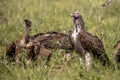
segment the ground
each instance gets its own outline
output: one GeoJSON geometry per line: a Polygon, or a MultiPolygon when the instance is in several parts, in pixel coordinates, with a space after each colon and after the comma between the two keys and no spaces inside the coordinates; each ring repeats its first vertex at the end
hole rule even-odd
{"type": "Polygon", "coordinates": [[[120,70],[114,62],[112,53],[114,52],[113,46],[120,38],[119,34],[120,32],[120,22],[119,24],[120,18],[119,14],[120,12],[120,7],[119,9],[120,1],[118,0],[112,0],[111,4],[109,6],[105,7],[100,6],[101,4],[105,2],[105,0],[11,0],[13,1],[7,0],[0,0],[0,19],[1,17],[0,24],[0,80],[53,80],[120,80],[120,70]],[[22,37],[25,25],[24,24],[24,19],[28,19],[32,21],[32,29],[30,33],[31,35],[36,34],[40,32],[55,31],[66,33],[70,30],[74,29],[73,28],[72,18],[70,16],[71,12],[77,11],[75,10],[80,11],[80,12],[82,16],[85,23],[85,29],[89,32],[93,34],[98,36],[103,42],[106,52],[112,63],[109,67],[107,66],[103,67],[99,62],[95,62],[94,64],[94,68],[88,71],[84,70],[81,66],[78,61],[77,54],[74,52],[72,52],[73,55],[68,64],[64,63],[65,59],[59,55],[61,51],[62,50],[52,50],[53,52],[49,66],[44,65],[44,61],[43,61],[39,59],[35,62],[31,62],[31,64],[27,66],[24,63],[26,59],[26,55],[24,51],[19,57],[21,61],[22,62],[18,65],[17,65],[13,62],[9,62],[6,60],[5,53],[5,49],[6,45],[9,41],[16,40],[22,37]]]}

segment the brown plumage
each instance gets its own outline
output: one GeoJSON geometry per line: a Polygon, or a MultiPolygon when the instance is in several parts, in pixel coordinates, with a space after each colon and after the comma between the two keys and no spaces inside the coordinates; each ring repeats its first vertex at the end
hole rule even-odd
{"type": "MultiPolygon", "coordinates": [[[[14,54],[16,63],[17,62],[19,62],[18,55],[20,53],[21,53],[23,48],[25,48],[27,52],[28,58],[27,64],[28,63],[32,60],[35,60],[36,59],[38,55],[42,57],[43,58],[45,58],[46,56],[47,60],[49,60],[52,53],[51,50],[48,49],[64,49],[68,51],[73,50],[73,47],[72,47],[70,42],[69,35],[57,32],[52,31],[50,32],[43,33],[39,33],[36,35],[32,35],[34,36],[29,35],[29,31],[31,30],[31,23],[32,25],[31,21],[30,21],[26,19],[27,20],[24,20],[26,25],[24,34],[22,38],[14,42],[15,46],[14,45],[13,47],[11,43],[11,48],[10,49],[14,48],[14,54]]],[[[7,48],[6,53],[11,53],[7,48]]],[[[8,46],[10,46],[9,43],[8,46]]]]}
{"type": "Polygon", "coordinates": [[[91,55],[88,53],[92,53],[93,57],[99,59],[102,63],[104,65],[109,62],[109,58],[108,58],[106,53],[102,42],[97,36],[93,36],[92,34],[87,32],[87,31],[84,30],[84,23],[82,19],[82,17],[78,11],[77,11],[73,13],[72,14],[73,19],[74,17],[73,23],[74,21],[74,30],[70,36],[72,44],[73,44],[75,50],[79,55],[81,59],[81,56],[85,55],[86,60],[88,60],[88,62],[85,63],[91,64],[89,62],[89,58],[90,58],[91,61],[91,58],[89,57],[86,57],[91,55]]]}
{"type": "Polygon", "coordinates": [[[109,62],[109,60],[105,51],[103,45],[101,41],[97,36],[93,36],[93,35],[87,32],[83,31],[82,31],[77,35],[79,35],[78,38],[79,42],[80,40],[81,45],[84,49],[85,51],[93,53],[93,56],[101,61],[103,64],[104,65],[109,62]]]}
{"type": "Polygon", "coordinates": [[[15,62],[18,63],[19,62],[18,58],[18,54],[21,53],[23,48],[25,48],[25,44],[24,46],[23,42],[24,44],[23,39],[22,39],[15,41],[11,41],[7,44],[6,49],[6,56],[10,57],[14,57],[15,58],[15,62]]]}
{"type": "Polygon", "coordinates": [[[15,62],[18,63],[19,62],[18,55],[19,54],[21,54],[23,50],[23,48],[26,49],[27,53],[26,51],[28,57],[27,64],[29,64],[31,60],[35,60],[39,57],[42,59],[47,59],[47,63],[46,61],[47,64],[50,60],[51,54],[52,56],[52,51],[48,49],[44,48],[41,47],[40,42],[35,42],[34,40],[32,41],[30,40],[28,44],[25,45],[27,46],[23,46],[20,44],[20,40],[16,40],[18,41],[13,42],[15,41],[8,42],[10,43],[6,46],[6,54],[8,57],[12,57],[15,58],[15,62]]]}
{"type": "Polygon", "coordinates": [[[45,47],[46,48],[59,49],[72,50],[73,50],[73,48],[70,42],[69,35],[57,32],[52,31],[50,32],[44,33],[40,33],[36,35],[34,35],[35,39],[36,40],[41,42],[41,45],[45,47]]]}
{"type": "Polygon", "coordinates": [[[15,55],[16,43],[13,41],[9,42],[6,46],[6,55],[12,57],[16,56],[15,55]]]}
{"type": "Polygon", "coordinates": [[[31,26],[31,22],[28,20],[24,20],[26,24],[24,35],[23,37],[15,41],[11,41],[6,47],[6,55],[12,57],[16,58],[15,59],[15,62],[18,63],[19,62],[18,55],[20,53],[21,53],[23,48],[26,48],[26,46],[30,39],[29,37],[29,33],[31,26]]]}
{"type": "MultiPolygon", "coordinates": [[[[15,62],[18,63],[19,62],[18,55],[20,53],[21,53],[23,48],[26,48],[27,49],[27,44],[30,44],[30,40],[33,41],[33,39],[34,38],[30,37],[29,32],[31,28],[31,21],[30,21],[26,19],[24,21],[26,26],[25,27],[24,36],[20,39],[16,41],[15,55],[15,62]]],[[[29,60],[31,57],[33,56],[29,57],[29,60]]],[[[33,42],[32,41],[32,43],[33,43],[33,42]]],[[[27,52],[28,52],[29,51],[27,51],[27,52]]],[[[31,51],[31,53],[32,53],[32,52],[31,51]]]]}
{"type": "Polygon", "coordinates": [[[70,51],[73,51],[73,48],[70,42],[69,35],[67,34],[62,33],[53,31],[44,33],[39,33],[36,35],[32,35],[36,38],[34,39],[38,41],[41,43],[41,47],[43,47],[45,49],[61,49],[66,50],[65,53],[61,53],[62,56],[63,54],[66,58],[66,64],[69,60],[68,55],[67,57],[65,56],[69,53],[68,52],[70,53],[70,51]]]}
{"type": "Polygon", "coordinates": [[[24,36],[20,39],[19,40],[10,42],[6,47],[6,55],[12,57],[16,58],[15,59],[15,62],[18,63],[19,62],[18,55],[19,54],[21,53],[23,48],[26,49],[28,57],[27,65],[31,60],[35,60],[39,54],[41,56],[44,58],[47,58],[47,60],[50,60],[51,52],[50,50],[43,48],[41,48],[41,43],[39,41],[35,40],[34,36],[30,36],[29,33],[29,32],[31,28],[31,22],[28,20],[24,20],[26,25],[25,29],[24,36]]]}
{"type": "Polygon", "coordinates": [[[28,56],[28,60],[27,63],[28,65],[31,60],[35,60],[39,57],[42,59],[47,59],[47,63],[46,61],[47,64],[50,60],[52,53],[52,51],[48,49],[41,47],[41,46],[40,42],[38,42],[34,40],[35,41],[30,41],[29,43],[31,44],[27,44],[26,48],[28,56]]]}
{"type": "Polygon", "coordinates": [[[120,63],[120,41],[118,41],[114,46],[115,50],[116,49],[113,55],[114,55],[114,60],[118,63],[120,63]]]}

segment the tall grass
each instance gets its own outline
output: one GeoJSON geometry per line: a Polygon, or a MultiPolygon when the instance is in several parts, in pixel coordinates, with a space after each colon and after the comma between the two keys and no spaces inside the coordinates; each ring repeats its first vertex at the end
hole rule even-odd
{"type": "Polygon", "coordinates": [[[64,59],[63,57],[59,56],[60,50],[53,50],[53,55],[48,67],[44,66],[44,61],[40,60],[39,60],[34,63],[32,63],[28,66],[24,65],[24,60],[25,62],[26,57],[24,57],[25,51],[21,57],[21,63],[20,65],[16,65],[12,62],[13,63],[9,63],[5,58],[5,47],[8,42],[13,40],[17,40],[19,38],[23,35],[24,27],[25,26],[23,20],[26,19],[30,19],[32,22],[32,30],[30,34],[36,34],[40,32],[55,31],[64,32],[62,33],[67,33],[68,31],[73,29],[72,22],[72,18],[70,17],[70,13],[77,10],[80,11],[85,23],[85,27],[87,31],[92,33],[93,34],[98,36],[103,42],[107,53],[111,61],[113,60],[112,56],[113,50],[114,52],[113,46],[120,38],[119,34],[120,32],[120,14],[119,16],[120,11],[119,4],[120,6],[120,1],[118,0],[113,0],[111,4],[109,6],[105,7],[101,7],[100,4],[104,2],[104,0],[0,0],[0,19],[1,17],[0,24],[0,80],[120,80],[120,70],[116,68],[115,68],[114,64],[109,67],[104,67],[100,65],[100,64],[96,62],[94,66],[95,66],[95,68],[90,70],[91,71],[86,71],[82,69],[77,59],[77,55],[73,52],[73,55],[69,63],[70,64],[65,64],[64,59]]]}

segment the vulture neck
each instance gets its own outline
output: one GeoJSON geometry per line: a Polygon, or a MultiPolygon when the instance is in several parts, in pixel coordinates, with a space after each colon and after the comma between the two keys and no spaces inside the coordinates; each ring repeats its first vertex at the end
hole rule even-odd
{"type": "Polygon", "coordinates": [[[24,35],[25,43],[28,43],[29,41],[29,36],[30,26],[26,26],[25,29],[24,35]]]}
{"type": "Polygon", "coordinates": [[[76,44],[77,37],[80,32],[84,30],[84,24],[82,20],[83,19],[77,18],[79,19],[74,19],[73,23],[74,21],[74,30],[72,34],[73,42],[74,40],[76,44]]]}
{"type": "Polygon", "coordinates": [[[84,30],[84,23],[82,19],[78,18],[79,19],[74,19],[74,30],[77,34],[78,33],[82,30],[84,30]]]}

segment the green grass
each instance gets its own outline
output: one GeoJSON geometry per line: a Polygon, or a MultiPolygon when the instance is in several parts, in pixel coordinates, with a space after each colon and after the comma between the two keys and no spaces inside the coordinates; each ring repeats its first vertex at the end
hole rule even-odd
{"type": "Polygon", "coordinates": [[[48,67],[44,66],[44,61],[40,60],[35,61],[37,62],[32,63],[28,66],[24,65],[24,61],[26,60],[25,53],[24,51],[20,58],[22,60],[21,61],[20,65],[16,65],[16,64],[12,62],[10,64],[5,58],[5,50],[6,44],[10,41],[19,39],[23,35],[24,27],[24,19],[30,19],[32,22],[32,30],[29,34],[36,34],[40,32],[55,31],[66,33],[70,30],[74,29],[73,28],[72,18],[70,17],[70,13],[77,10],[80,11],[84,21],[86,30],[91,33],[98,36],[103,42],[107,53],[111,61],[113,61],[113,56],[112,54],[114,50],[113,46],[120,38],[120,34],[119,36],[120,30],[120,14],[119,16],[120,11],[119,4],[120,6],[120,1],[118,0],[113,0],[109,7],[102,7],[99,5],[105,1],[106,0],[0,0],[0,53],[0,80],[120,80],[120,70],[116,67],[116,63],[114,66],[113,64],[109,67],[104,67],[100,65],[97,61],[94,65],[94,69],[92,69],[89,71],[82,69],[77,59],[77,55],[73,51],[73,55],[69,63],[70,64],[65,64],[64,59],[63,57],[59,56],[60,50],[57,50],[53,51],[53,56],[52,54],[51,60],[48,67]]]}

